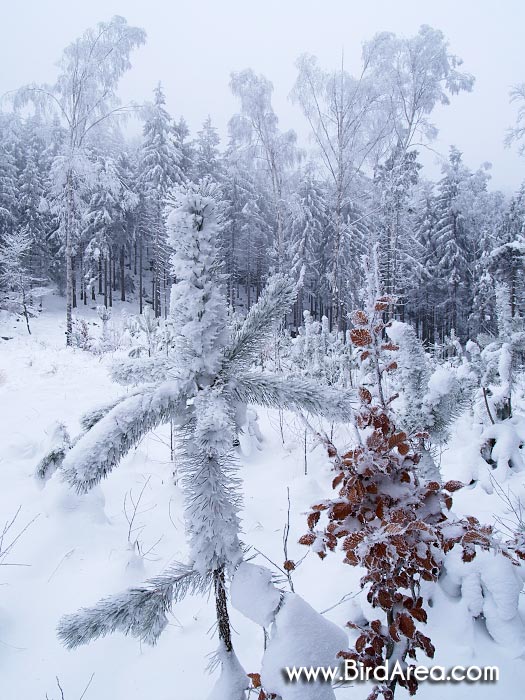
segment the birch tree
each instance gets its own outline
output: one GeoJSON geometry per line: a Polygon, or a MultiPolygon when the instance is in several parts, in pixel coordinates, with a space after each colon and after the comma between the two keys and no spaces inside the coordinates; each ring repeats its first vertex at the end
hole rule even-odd
{"type": "Polygon", "coordinates": [[[115,16],[108,22],[102,22],[87,30],[65,49],[59,63],[59,74],[54,84],[37,85],[33,84],[21,88],[14,96],[15,107],[22,107],[30,102],[53,113],[62,123],[65,129],[66,137],[54,171],[57,182],[59,208],[63,234],[66,272],[66,345],[72,345],[73,270],[73,259],[75,252],[75,239],[79,225],[79,214],[74,190],[79,187],[79,176],[85,176],[89,170],[87,151],[90,139],[110,120],[128,113],[131,107],[120,105],[116,92],[119,81],[123,74],[131,68],[130,55],[133,50],[144,43],[146,36],[144,30],[129,26],[123,17],[115,16]]]}

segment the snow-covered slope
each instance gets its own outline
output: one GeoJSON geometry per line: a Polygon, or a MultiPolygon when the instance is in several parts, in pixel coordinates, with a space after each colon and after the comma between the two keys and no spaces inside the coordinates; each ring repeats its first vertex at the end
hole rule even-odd
{"type": "MultiPolygon", "coordinates": [[[[106,369],[112,355],[97,356],[77,349],[65,349],[61,299],[47,298],[47,310],[33,323],[34,333],[29,337],[21,323],[4,314],[0,324],[0,354],[0,527],[17,515],[5,541],[21,534],[0,570],[0,699],[14,700],[61,700],[61,685],[66,700],[145,700],[200,700],[206,698],[215,680],[205,668],[216,647],[214,602],[191,597],[175,607],[168,627],[155,648],[140,645],[136,640],[114,635],[73,651],[64,650],[54,633],[59,617],[160,572],[170,561],[186,559],[181,493],[172,475],[177,466],[170,461],[169,430],[160,430],[143,441],[103,483],[85,496],[75,495],[55,474],[42,489],[34,477],[35,466],[43,454],[55,421],[63,421],[74,435],[82,412],[119,394],[122,390],[111,382],[106,369]],[[128,522],[140,497],[133,523],[128,522]]],[[[277,412],[260,410],[259,420],[264,439],[260,449],[245,436],[241,444],[244,486],[243,541],[253,547],[254,562],[274,570],[279,584],[285,589],[288,583],[271,562],[283,567],[283,529],[288,517],[288,490],[291,504],[288,556],[296,562],[307,555],[293,575],[295,590],[313,606],[339,625],[367,611],[367,603],[357,590],[360,571],[343,565],[338,554],[321,560],[296,543],[306,530],[304,510],[329,493],[330,467],[322,449],[308,442],[307,472],[305,476],[304,431],[291,417],[284,416],[283,445],[277,412]]],[[[422,685],[418,695],[425,700],[445,696],[449,698],[521,698],[525,680],[525,668],[516,639],[498,646],[490,639],[481,621],[472,622],[467,600],[454,598],[438,588],[427,629],[437,649],[435,664],[500,665],[501,679],[497,685],[422,685]]],[[[467,480],[479,469],[475,428],[463,417],[441,459],[445,477],[467,480]]],[[[232,609],[234,641],[239,659],[248,672],[259,672],[263,648],[262,629],[232,609]]],[[[456,493],[455,511],[476,515],[483,522],[493,522],[496,514],[507,518],[505,501],[477,486],[456,493]]],[[[365,698],[368,689],[362,686],[337,690],[337,698],[365,698]]],[[[524,494],[523,475],[511,475],[504,486],[518,496],[524,494]]],[[[93,309],[80,310],[91,323],[100,323],[93,309]]],[[[101,326],[89,326],[96,335],[101,326]]],[[[400,688],[395,695],[406,696],[400,688]]]]}

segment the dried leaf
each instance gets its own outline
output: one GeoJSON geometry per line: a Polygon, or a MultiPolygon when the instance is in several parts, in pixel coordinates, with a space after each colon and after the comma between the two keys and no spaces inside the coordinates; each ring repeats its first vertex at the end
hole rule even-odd
{"type": "Polygon", "coordinates": [[[261,683],[261,679],[260,674],[256,673],[248,673],[247,676],[251,679],[253,688],[260,688],[262,684],[261,683]]]}

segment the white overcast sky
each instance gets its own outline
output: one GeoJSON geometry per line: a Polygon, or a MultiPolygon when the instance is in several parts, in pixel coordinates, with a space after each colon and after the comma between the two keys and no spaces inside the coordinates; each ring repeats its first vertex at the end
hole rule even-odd
{"type": "MultiPolygon", "coordinates": [[[[511,192],[525,179],[525,159],[503,146],[505,131],[514,122],[516,107],[509,104],[508,94],[512,85],[525,81],[525,0],[270,0],[25,0],[0,0],[0,94],[27,82],[52,82],[55,76],[55,63],[64,47],[90,25],[119,13],[148,32],[147,44],[134,53],[132,70],[122,82],[121,95],[124,100],[149,100],[154,85],[161,79],[165,89],[169,111],[176,117],[183,114],[194,132],[209,113],[222,135],[237,104],[228,89],[229,72],[249,67],[267,76],[274,84],[274,104],[282,128],[295,128],[301,136],[307,133],[301,114],[287,99],[295,78],[294,60],[304,51],[317,55],[323,67],[337,67],[344,48],[346,67],[352,72],[358,65],[362,42],[381,30],[407,35],[415,34],[422,23],[441,29],[449,40],[451,50],[464,59],[464,69],[477,77],[473,93],[455,96],[450,106],[437,108],[433,119],[441,132],[433,147],[445,156],[451,143],[463,150],[465,162],[473,169],[485,161],[492,161],[492,186],[511,192]]],[[[440,168],[433,153],[422,154],[428,176],[437,177],[440,168]]]]}

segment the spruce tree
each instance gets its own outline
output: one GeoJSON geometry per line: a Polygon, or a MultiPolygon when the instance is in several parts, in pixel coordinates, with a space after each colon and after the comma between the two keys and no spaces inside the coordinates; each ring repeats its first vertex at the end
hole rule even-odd
{"type": "Polygon", "coordinates": [[[143,141],[140,157],[140,167],[139,182],[144,198],[144,205],[148,223],[148,228],[152,249],[153,272],[152,289],[152,302],[156,317],[161,316],[163,278],[167,264],[167,252],[164,240],[164,209],[168,193],[172,187],[183,179],[180,167],[181,155],[174,141],[174,133],[172,120],[165,108],[165,96],[160,82],[154,90],[154,103],[148,107],[143,132],[143,141]]]}

